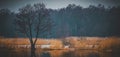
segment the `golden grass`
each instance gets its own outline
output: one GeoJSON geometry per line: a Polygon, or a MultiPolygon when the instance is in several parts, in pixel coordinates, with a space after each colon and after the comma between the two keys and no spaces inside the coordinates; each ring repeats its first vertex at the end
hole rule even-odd
{"type": "MultiPolygon", "coordinates": [[[[82,49],[90,49],[103,50],[107,50],[112,51],[110,50],[114,51],[112,50],[116,51],[120,51],[119,48],[120,50],[120,38],[118,37],[68,37],[62,40],[64,40],[64,41],[69,42],[71,48],[82,49]]],[[[14,45],[30,45],[29,39],[27,38],[7,38],[1,37],[0,40],[0,46],[2,46],[3,45],[9,47],[7,46],[14,45]]],[[[59,48],[59,49],[64,47],[64,45],[63,41],[59,39],[43,39],[39,38],[36,43],[36,45],[50,44],[55,46],[52,47],[51,45],[51,48],[59,48]]]]}

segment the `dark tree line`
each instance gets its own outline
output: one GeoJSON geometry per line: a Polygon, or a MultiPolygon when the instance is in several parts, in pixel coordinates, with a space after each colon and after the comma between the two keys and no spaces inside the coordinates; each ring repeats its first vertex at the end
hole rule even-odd
{"type": "Polygon", "coordinates": [[[119,36],[120,34],[120,18],[119,20],[120,16],[120,6],[105,8],[104,5],[98,4],[100,5],[96,6],[90,5],[89,7],[85,8],[84,8],[80,6],[78,6],[74,4],[71,4],[69,5],[65,8],[63,8],[59,10],[53,10],[52,14],[52,18],[56,21],[57,27],[56,32],[57,35],[55,36],[58,37],[75,36],[119,36]],[[59,30],[59,34],[57,34],[57,33],[59,30]]]}
{"type": "Polygon", "coordinates": [[[1,36],[10,37],[14,37],[15,35],[15,28],[13,23],[15,18],[15,14],[8,9],[0,9],[0,34],[1,36]]]}
{"type": "MultiPolygon", "coordinates": [[[[97,6],[92,5],[88,6],[90,7],[84,8],[80,6],[78,6],[74,4],[69,4],[67,7],[55,10],[53,9],[46,9],[50,11],[49,14],[50,12],[50,17],[54,22],[55,25],[53,26],[54,28],[50,31],[49,31],[50,33],[48,34],[47,32],[43,34],[45,35],[39,35],[39,37],[51,37],[49,38],[54,37],[59,37],[76,36],[119,36],[120,34],[120,18],[119,20],[120,16],[120,6],[112,7],[107,7],[109,8],[103,7],[105,6],[100,4],[97,6]]],[[[5,9],[0,9],[0,35],[4,36],[8,36],[8,37],[12,36],[12,37],[17,35],[15,34],[18,34],[19,37],[24,37],[24,36],[18,33],[16,33],[15,28],[14,30],[15,25],[13,25],[13,22],[16,17],[16,15],[17,13],[9,11],[11,10],[5,9]]]]}

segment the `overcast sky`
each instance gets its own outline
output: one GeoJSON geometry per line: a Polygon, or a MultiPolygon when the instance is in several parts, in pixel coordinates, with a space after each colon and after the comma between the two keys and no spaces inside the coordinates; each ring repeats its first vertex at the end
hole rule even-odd
{"type": "Polygon", "coordinates": [[[65,7],[69,4],[73,4],[80,5],[83,7],[88,7],[90,5],[95,5],[102,4],[106,6],[113,6],[120,5],[120,0],[0,0],[0,8],[7,8],[13,11],[16,11],[17,9],[22,7],[26,5],[27,4],[41,3],[44,3],[45,4],[47,8],[57,9],[60,8],[65,7]]]}

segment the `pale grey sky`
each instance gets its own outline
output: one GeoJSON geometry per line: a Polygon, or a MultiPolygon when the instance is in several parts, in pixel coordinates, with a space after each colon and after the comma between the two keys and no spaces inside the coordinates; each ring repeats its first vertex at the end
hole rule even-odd
{"type": "Polygon", "coordinates": [[[46,5],[46,7],[49,8],[56,9],[65,7],[69,4],[73,4],[80,5],[83,7],[88,7],[90,5],[95,5],[102,4],[106,6],[113,6],[120,5],[120,0],[0,0],[0,8],[8,8],[13,11],[17,10],[17,9],[22,7],[26,5],[27,4],[41,3],[47,4],[46,5]]]}

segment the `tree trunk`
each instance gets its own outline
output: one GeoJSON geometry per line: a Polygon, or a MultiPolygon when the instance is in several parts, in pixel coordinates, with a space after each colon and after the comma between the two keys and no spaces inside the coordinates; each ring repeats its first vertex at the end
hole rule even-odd
{"type": "Polygon", "coordinates": [[[31,57],[36,57],[35,52],[35,44],[31,44],[31,57]]]}

